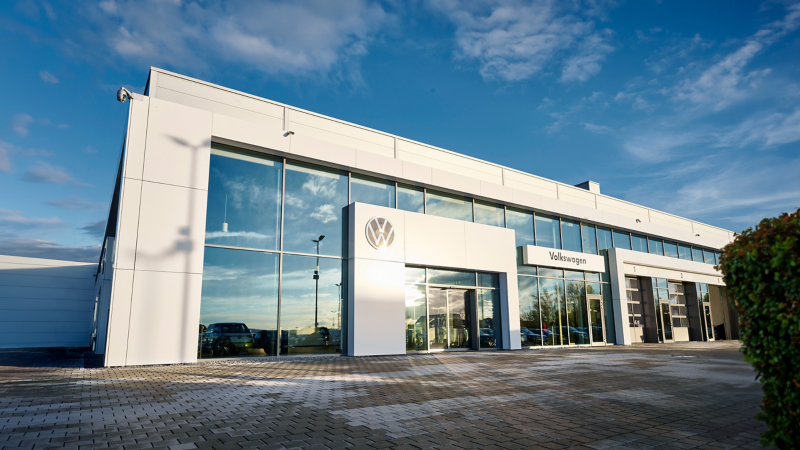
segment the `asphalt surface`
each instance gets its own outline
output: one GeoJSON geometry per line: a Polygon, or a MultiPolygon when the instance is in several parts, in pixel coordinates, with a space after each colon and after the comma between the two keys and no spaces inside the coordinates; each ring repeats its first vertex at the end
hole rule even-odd
{"type": "Polygon", "coordinates": [[[419,355],[359,358],[296,359],[282,362],[251,360],[185,365],[90,369],[92,357],[81,350],[0,351],[0,447],[7,449],[79,448],[84,449],[263,449],[500,448],[687,449],[760,448],[758,435],[766,429],[755,417],[762,394],[751,367],[743,361],[736,342],[718,342],[575,349],[419,355]]]}

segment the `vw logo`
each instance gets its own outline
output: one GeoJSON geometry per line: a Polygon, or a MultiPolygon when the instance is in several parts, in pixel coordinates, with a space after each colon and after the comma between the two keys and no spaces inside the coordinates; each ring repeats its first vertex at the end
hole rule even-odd
{"type": "Polygon", "coordinates": [[[377,249],[383,249],[389,247],[392,243],[394,239],[394,230],[392,224],[386,218],[380,217],[374,217],[368,221],[366,227],[366,234],[367,240],[371,246],[377,249]]]}

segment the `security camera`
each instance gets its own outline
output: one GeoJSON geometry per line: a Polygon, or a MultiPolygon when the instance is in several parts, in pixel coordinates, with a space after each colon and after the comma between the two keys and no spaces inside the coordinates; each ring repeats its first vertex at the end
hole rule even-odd
{"type": "Polygon", "coordinates": [[[120,88],[117,93],[117,100],[120,102],[124,103],[127,99],[132,98],[133,98],[133,95],[130,91],[123,87],[120,87],[120,88]]]}

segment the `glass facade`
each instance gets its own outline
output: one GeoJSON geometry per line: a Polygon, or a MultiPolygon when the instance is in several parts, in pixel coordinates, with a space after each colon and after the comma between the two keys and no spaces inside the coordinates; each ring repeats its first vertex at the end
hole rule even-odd
{"type": "Polygon", "coordinates": [[[649,252],[653,254],[661,255],[662,257],[664,254],[664,249],[663,242],[659,240],[652,239],[648,239],[649,252]]]}
{"type": "Polygon", "coordinates": [[[367,177],[352,175],[350,187],[350,203],[358,202],[391,208],[395,208],[395,184],[378,179],[367,177]]]}
{"type": "Polygon", "coordinates": [[[672,242],[664,241],[663,246],[664,244],[664,255],[670,257],[677,258],[679,257],[678,250],[678,246],[676,243],[672,242]]]}
{"type": "Polygon", "coordinates": [[[561,239],[559,219],[551,216],[537,214],[535,218],[535,223],[536,245],[544,247],[559,249],[561,248],[561,239]]]}
{"type": "Polygon", "coordinates": [[[648,249],[647,240],[645,236],[637,235],[633,234],[635,235],[631,235],[631,249],[635,251],[647,253],[648,249]]]}
{"type": "Polygon", "coordinates": [[[563,219],[561,221],[561,229],[563,245],[562,248],[566,250],[578,252],[582,252],[581,234],[580,223],[563,219]]]}
{"type": "Polygon", "coordinates": [[[688,260],[692,261],[692,252],[690,247],[683,245],[678,244],[678,248],[679,258],[681,259],[688,260]]]}
{"type": "Polygon", "coordinates": [[[405,185],[397,183],[397,208],[406,211],[418,213],[424,213],[425,204],[424,201],[424,189],[418,187],[405,185]]]}
{"type": "Polygon", "coordinates": [[[613,243],[615,248],[620,248],[624,249],[631,250],[631,237],[629,233],[623,232],[619,232],[615,230],[613,233],[613,243]]]}
{"type": "Polygon", "coordinates": [[[505,227],[505,213],[504,208],[495,204],[475,201],[474,206],[475,222],[498,227],[505,227]]]}
{"type": "Polygon", "coordinates": [[[466,221],[473,221],[473,205],[471,200],[465,197],[427,190],[425,197],[425,210],[426,214],[466,221]]]}
{"type": "Polygon", "coordinates": [[[583,251],[584,253],[593,254],[598,254],[598,250],[597,241],[595,233],[595,227],[592,225],[581,223],[581,236],[583,251]]]}

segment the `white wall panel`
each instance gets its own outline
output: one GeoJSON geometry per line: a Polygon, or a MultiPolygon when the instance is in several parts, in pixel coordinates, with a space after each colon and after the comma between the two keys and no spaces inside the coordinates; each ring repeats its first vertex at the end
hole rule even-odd
{"type": "Polygon", "coordinates": [[[406,161],[402,161],[403,169],[403,178],[407,180],[423,184],[431,184],[431,174],[432,168],[406,161]]]}
{"type": "Polygon", "coordinates": [[[541,209],[542,205],[542,196],[537,194],[532,193],[528,191],[517,189],[512,189],[512,193],[513,203],[518,205],[536,209],[541,209]]]}
{"type": "Polygon", "coordinates": [[[129,336],[126,365],[136,365],[196,362],[202,278],[202,274],[191,274],[143,271],[136,270],[134,275],[130,319],[129,336]]]}
{"type": "Polygon", "coordinates": [[[83,289],[52,287],[38,287],[5,285],[0,292],[0,298],[8,297],[22,299],[52,299],[75,300],[85,299],[92,294],[93,289],[89,288],[83,289]]]}
{"type": "Polygon", "coordinates": [[[398,159],[445,170],[460,175],[498,184],[502,184],[502,170],[499,166],[433,147],[420,144],[402,139],[398,139],[398,159]]]}
{"type": "Polygon", "coordinates": [[[205,111],[158,99],[151,99],[150,106],[144,164],[143,180],[173,185],[207,190],[208,184],[210,151],[212,124],[212,113],[205,111]]]}
{"type": "Polygon", "coordinates": [[[129,119],[126,144],[123,177],[141,179],[143,174],[144,160],[150,99],[151,98],[142,96],[135,100],[131,99],[129,102],[129,119]]]}
{"type": "Polygon", "coordinates": [[[405,212],[406,254],[406,263],[448,267],[465,267],[466,262],[465,243],[465,222],[422,214],[405,212]]]}
{"type": "Polygon", "coordinates": [[[592,193],[584,189],[563,185],[558,185],[558,198],[561,200],[588,207],[595,208],[595,194],[592,193]]]}
{"type": "Polygon", "coordinates": [[[331,142],[318,139],[299,132],[291,137],[291,153],[295,155],[328,162],[354,168],[356,164],[355,149],[331,142]]]}
{"type": "Polygon", "coordinates": [[[684,231],[690,233],[692,232],[692,224],[690,220],[685,219],[650,209],[649,212],[650,221],[655,224],[660,224],[675,229],[684,231]]]}
{"type": "Polygon", "coordinates": [[[434,168],[431,172],[432,176],[431,182],[435,188],[436,186],[462,193],[474,195],[480,195],[480,181],[476,179],[451,172],[434,168]]]}
{"type": "Polygon", "coordinates": [[[353,341],[352,356],[406,354],[405,342],[406,334],[405,327],[405,288],[404,284],[405,266],[402,262],[369,260],[354,258],[353,319],[353,341]]]}
{"type": "Polygon", "coordinates": [[[485,181],[480,181],[480,195],[494,200],[498,200],[504,202],[513,202],[513,189],[505,186],[485,181]]]}
{"type": "Polygon", "coordinates": [[[216,113],[213,115],[212,134],[214,137],[226,139],[233,141],[273,150],[286,152],[290,151],[291,141],[290,137],[286,136],[282,128],[282,120],[278,119],[272,118],[261,123],[257,123],[228,116],[216,113]]]}
{"type": "Polygon", "coordinates": [[[110,366],[124,366],[126,360],[128,344],[130,316],[134,271],[114,269],[113,290],[111,294],[106,342],[105,365],[110,366]]]}
{"type": "Polygon", "coordinates": [[[642,207],[601,195],[596,196],[598,210],[599,209],[616,214],[642,220],[644,222],[649,222],[649,217],[647,208],[642,207]]]}
{"type": "Polygon", "coordinates": [[[140,270],[152,270],[176,272],[202,273],[203,261],[203,248],[205,240],[205,227],[207,196],[207,191],[154,183],[144,182],[142,188],[142,197],[136,249],[136,260],[135,269],[140,270]]]}
{"type": "Polygon", "coordinates": [[[133,179],[123,178],[120,195],[119,215],[117,224],[116,251],[114,266],[117,268],[128,269],[133,269],[135,262],[139,222],[142,181],[133,179]]]}
{"type": "Polygon", "coordinates": [[[558,198],[557,183],[537,177],[512,170],[504,170],[505,185],[513,188],[547,197],[558,198]]]}
{"type": "Polygon", "coordinates": [[[403,178],[403,165],[402,161],[387,156],[383,156],[373,153],[361,150],[357,150],[355,167],[362,170],[392,177],[399,178],[403,178]]]}
{"type": "Polygon", "coordinates": [[[159,87],[154,96],[159,99],[169,90],[182,93],[195,98],[204,99],[220,105],[230,106],[235,110],[242,110],[279,118],[283,117],[283,107],[275,103],[233,90],[223,88],[183,77],[161,72],[157,78],[157,83],[159,87]]]}
{"type": "Polygon", "coordinates": [[[289,124],[286,128],[300,134],[300,130],[307,134],[316,138],[338,144],[387,156],[393,156],[394,150],[394,137],[361,127],[310,113],[292,109],[289,114],[289,124]]]}
{"type": "MultiPolygon", "coordinates": [[[[44,276],[13,274],[7,274],[0,270],[0,286],[28,286],[38,288],[75,289],[92,289],[92,285],[90,279],[93,274],[89,274],[84,278],[74,278],[50,276],[44,276]]],[[[0,297],[8,297],[4,292],[0,292],[0,297]]],[[[92,270],[83,272],[94,272],[92,270]]]]}
{"type": "Polygon", "coordinates": [[[492,272],[507,271],[511,269],[512,264],[516,259],[515,234],[513,230],[474,223],[464,222],[465,242],[465,267],[492,272]]]}

